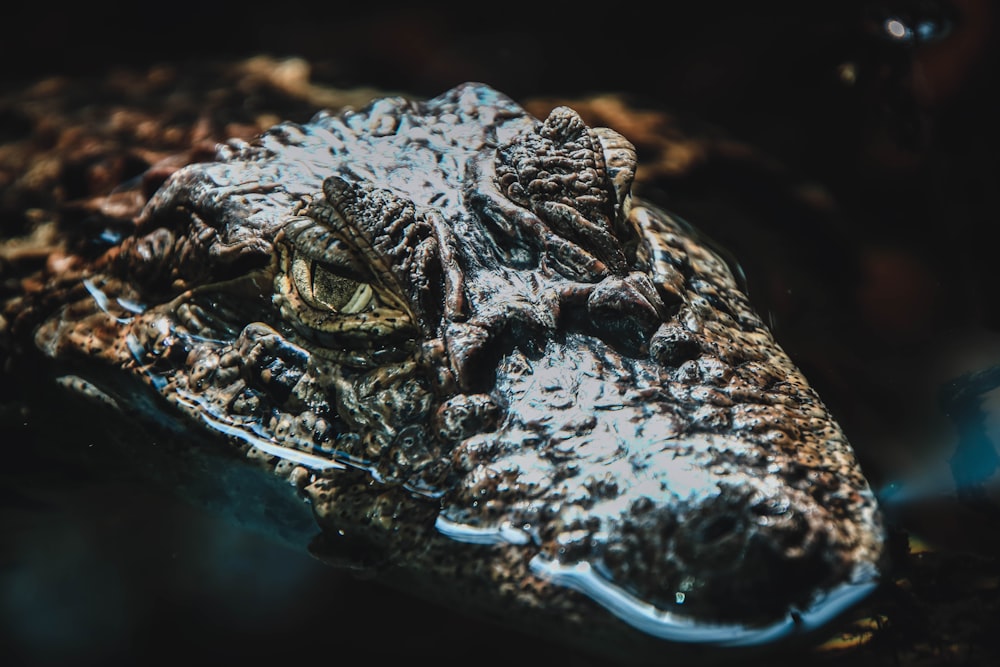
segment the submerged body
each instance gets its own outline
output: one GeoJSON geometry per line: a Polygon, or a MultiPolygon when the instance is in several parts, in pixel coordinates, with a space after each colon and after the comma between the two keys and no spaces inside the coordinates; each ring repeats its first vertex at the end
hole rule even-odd
{"type": "Polygon", "coordinates": [[[363,109],[275,127],[251,144],[227,144],[214,161],[180,169],[147,203],[131,232],[95,259],[82,261],[5,306],[14,336],[53,359],[62,385],[174,434],[185,463],[197,456],[203,483],[256,494],[229,500],[255,505],[277,534],[302,542],[319,558],[368,570],[398,585],[563,639],[613,652],[655,653],[664,642],[704,645],[760,644],[809,630],[872,590],[884,561],[884,535],[876,502],[841,429],[748,304],[725,264],[682,223],[629,195],[637,159],[630,143],[612,130],[588,128],[572,110],[558,107],[543,123],[488,87],[468,83],[425,103],[383,98],[363,109]]]}

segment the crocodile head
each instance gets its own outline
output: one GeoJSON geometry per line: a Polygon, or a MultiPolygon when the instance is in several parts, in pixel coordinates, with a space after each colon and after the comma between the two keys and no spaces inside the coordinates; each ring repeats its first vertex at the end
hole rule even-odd
{"type": "Polygon", "coordinates": [[[33,331],[35,345],[51,358],[93,361],[75,385],[116,405],[205,436],[198,445],[236,452],[232,465],[259,466],[308,507],[319,535],[311,549],[322,558],[339,561],[346,552],[391,580],[437,598],[469,605],[575,641],[590,638],[750,645],[811,629],[872,589],[884,560],[883,531],[875,499],[839,426],[751,308],[726,265],[686,224],[629,195],[637,159],[630,143],[612,130],[588,128],[574,111],[557,107],[543,123],[488,87],[468,83],[424,103],[389,97],[364,108],[276,126],[253,142],[223,145],[216,160],[180,169],[148,202],[129,235],[50,292],[66,302],[33,331]],[[155,403],[114,381],[114,376],[136,379],[155,403]]]}

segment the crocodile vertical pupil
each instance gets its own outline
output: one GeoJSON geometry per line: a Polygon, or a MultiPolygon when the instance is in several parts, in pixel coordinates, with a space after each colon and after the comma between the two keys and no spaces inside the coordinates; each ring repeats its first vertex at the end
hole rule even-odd
{"type": "Polygon", "coordinates": [[[370,299],[370,288],[356,281],[333,274],[319,263],[297,256],[292,261],[291,272],[296,288],[305,301],[314,307],[327,310],[347,312],[359,312],[370,299]],[[354,306],[345,310],[349,306],[354,306]]]}

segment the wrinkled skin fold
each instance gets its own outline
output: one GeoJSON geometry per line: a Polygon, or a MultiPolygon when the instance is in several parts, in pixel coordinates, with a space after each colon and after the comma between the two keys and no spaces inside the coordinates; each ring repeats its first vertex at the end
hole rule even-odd
{"type": "Polygon", "coordinates": [[[589,641],[615,652],[667,642],[720,645],[762,644],[819,626],[871,590],[884,566],[884,534],[877,504],[841,429],[755,313],[725,264],[682,222],[629,194],[637,159],[630,143],[612,130],[587,127],[573,110],[558,107],[542,122],[482,84],[465,84],[423,103],[393,97],[304,124],[281,123],[253,142],[222,145],[216,161],[183,167],[149,200],[130,233],[92,260],[5,305],[14,333],[58,364],[75,363],[61,383],[124,411],[199,434],[195,446],[237,453],[231,465],[253,467],[277,480],[314,520],[313,554],[331,562],[372,571],[389,582],[572,642],[589,641]],[[114,377],[130,378],[148,395],[124,388],[114,377]]]}

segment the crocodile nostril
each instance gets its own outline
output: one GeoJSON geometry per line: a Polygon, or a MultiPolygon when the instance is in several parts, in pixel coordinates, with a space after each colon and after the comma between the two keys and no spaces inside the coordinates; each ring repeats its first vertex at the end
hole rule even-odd
{"type": "Polygon", "coordinates": [[[823,521],[809,519],[810,509],[798,507],[804,503],[753,485],[720,485],[716,494],[700,499],[691,498],[678,518],[657,503],[634,504],[599,553],[598,568],[606,579],[635,597],[662,610],[692,619],[715,623],[742,619],[775,620],[799,605],[809,604],[813,593],[843,574],[837,570],[840,559],[824,536],[823,521]]]}
{"type": "Polygon", "coordinates": [[[752,532],[752,528],[744,515],[739,513],[736,508],[720,507],[711,502],[709,507],[696,509],[682,524],[674,543],[675,552],[685,562],[696,569],[702,568],[720,570],[731,570],[743,557],[747,541],[752,532]]]}

